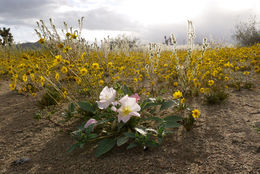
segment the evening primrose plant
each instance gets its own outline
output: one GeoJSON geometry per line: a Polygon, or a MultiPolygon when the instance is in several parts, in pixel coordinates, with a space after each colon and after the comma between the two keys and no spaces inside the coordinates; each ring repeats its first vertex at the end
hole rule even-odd
{"type": "MultiPolygon", "coordinates": [[[[115,147],[125,145],[128,150],[137,146],[141,146],[145,149],[148,147],[157,147],[162,144],[163,138],[174,130],[182,125],[190,130],[196,119],[198,119],[200,113],[197,109],[192,111],[187,107],[183,107],[190,112],[188,118],[184,118],[180,116],[170,112],[166,115],[161,113],[165,110],[168,110],[173,107],[177,107],[184,106],[184,100],[180,91],[175,92],[172,100],[167,100],[160,98],[151,98],[141,99],[137,93],[133,94],[129,88],[124,85],[116,91],[114,88],[104,87],[99,96],[99,100],[93,103],[86,101],[82,102],[78,102],[79,109],[89,113],[89,115],[85,115],[87,119],[79,128],[71,133],[76,142],[76,143],[72,145],[68,152],[72,152],[75,148],[79,147],[83,148],[84,145],[95,142],[99,143],[96,149],[96,156],[98,157],[106,153],[115,147]],[[153,107],[159,107],[159,111],[154,110],[153,107]]],[[[75,114],[76,108],[74,104],[72,103],[67,111],[67,115],[75,114]]]]}

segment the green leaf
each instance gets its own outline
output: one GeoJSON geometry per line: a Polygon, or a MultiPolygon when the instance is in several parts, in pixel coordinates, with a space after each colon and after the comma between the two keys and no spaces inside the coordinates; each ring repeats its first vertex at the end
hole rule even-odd
{"type": "Polygon", "coordinates": [[[162,144],[163,140],[163,138],[162,137],[158,137],[158,141],[159,145],[162,144]]]}
{"type": "Polygon", "coordinates": [[[81,149],[84,147],[85,143],[81,143],[80,146],[81,149]]]}
{"type": "Polygon", "coordinates": [[[131,149],[135,147],[139,145],[135,142],[133,142],[129,144],[127,148],[128,149],[126,150],[131,149]]]}
{"type": "Polygon", "coordinates": [[[74,112],[75,111],[75,107],[74,103],[70,103],[68,107],[68,111],[70,112],[74,112]]]}
{"type": "Polygon", "coordinates": [[[131,95],[132,93],[132,91],[125,85],[123,85],[122,89],[125,95],[128,95],[126,94],[131,95]]]}
{"type": "Polygon", "coordinates": [[[86,134],[89,134],[94,131],[95,124],[92,124],[90,125],[86,128],[84,128],[86,132],[86,134]]]}
{"type": "Polygon", "coordinates": [[[169,108],[173,106],[174,102],[175,101],[170,100],[169,101],[163,102],[161,106],[160,110],[164,110],[169,108]]]}
{"type": "Polygon", "coordinates": [[[147,146],[152,147],[158,147],[159,145],[159,144],[153,141],[147,141],[146,144],[147,146]]]}
{"type": "Polygon", "coordinates": [[[104,139],[100,141],[97,148],[96,153],[96,157],[99,157],[109,151],[114,147],[116,143],[116,139],[104,139]]]}
{"type": "Polygon", "coordinates": [[[167,92],[166,89],[161,89],[160,92],[161,94],[165,94],[167,92]]]}
{"type": "Polygon", "coordinates": [[[125,124],[121,122],[118,124],[117,131],[118,132],[120,132],[122,127],[124,127],[125,124]]]}
{"type": "Polygon", "coordinates": [[[145,103],[141,109],[142,110],[149,108],[149,107],[161,105],[161,103],[147,103],[146,105],[145,103]]]}
{"type": "Polygon", "coordinates": [[[163,119],[167,122],[173,122],[182,121],[182,117],[178,116],[168,116],[163,119]]]}
{"type": "Polygon", "coordinates": [[[128,142],[129,138],[130,137],[122,136],[124,137],[119,137],[117,140],[117,146],[120,146],[128,142]]]}
{"type": "Polygon", "coordinates": [[[94,133],[93,134],[89,134],[88,137],[89,139],[93,139],[99,136],[97,135],[99,134],[94,133]]]}
{"type": "Polygon", "coordinates": [[[145,120],[149,120],[159,122],[159,123],[163,121],[164,120],[158,117],[149,117],[144,119],[145,120]]]}
{"type": "Polygon", "coordinates": [[[73,144],[68,150],[67,152],[68,154],[75,150],[78,146],[79,148],[79,144],[73,144]]]}
{"type": "Polygon", "coordinates": [[[131,138],[135,138],[135,133],[129,132],[124,132],[123,134],[128,137],[131,138]]]}
{"type": "Polygon", "coordinates": [[[176,128],[182,125],[176,122],[166,122],[165,127],[166,128],[176,128]]]}
{"type": "Polygon", "coordinates": [[[80,102],[78,103],[80,107],[80,109],[85,110],[83,111],[94,113],[95,111],[95,110],[92,104],[86,101],[84,102],[80,102]]]}

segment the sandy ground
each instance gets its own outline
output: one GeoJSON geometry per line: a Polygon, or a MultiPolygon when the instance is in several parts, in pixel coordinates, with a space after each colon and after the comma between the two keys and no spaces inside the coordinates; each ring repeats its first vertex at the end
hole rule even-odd
{"type": "Polygon", "coordinates": [[[42,120],[38,121],[33,118],[35,113],[39,109],[36,105],[36,100],[30,97],[19,95],[15,92],[9,91],[8,83],[2,80],[0,83],[0,173],[12,174],[13,173],[21,174],[26,173],[46,173],[50,174],[73,173],[105,173],[110,174],[114,173],[151,174],[161,174],[212,173],[227,173],[260,174],[260,136],[252,126],[256,122],[260,122],[260,89],[258,88],[251,90],[243,90],[239,92],[231,92],[230,96],[227,102],[221,105],[209,106],[198,104],[202,114],[194,129],[190,132],[182,131],[182,136],[173,135],[168,137],[161,147],[144,151],[141,149],[135,149],[126,151],[124,147],[115,149],[106,155],[100,158],[96,158],[92,147],[86,147],[82,150],[77,150],[68,156],[66,152],[74,140],[66,133],[60,131],[58,127],[46,120],[42,120]],[[13,161],[21,158],[28,158],[31,160],[22,164],[11,165],[13,161]]]}

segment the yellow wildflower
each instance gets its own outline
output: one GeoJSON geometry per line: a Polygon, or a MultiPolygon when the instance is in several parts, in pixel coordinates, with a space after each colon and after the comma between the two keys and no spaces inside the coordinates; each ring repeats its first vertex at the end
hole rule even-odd
{"type": "Polygon", "coordinates": [[[40,44],[44,44],[45,43],[45,39],[43,38],[42,38],[38,41],[40,44]]]}
{"type": "Polygon", "coordinates": [[[200,111],[196,109],[195,108],[192,112],[192,116],[195,118],[198,118],[200,115],[200,111]]]}
{"type": "Polygon", "coordinates": [[[60,43],[56,46],[59,48],[63,48],[64,46],[64,44],[62,43],[60,43]]]}
{"type": "Polygon", "coordinates": [[[35,76],[32,72],[30,75],[31,80],[34,81],[35,80],[35,76]]]}
{"type": "Polygon", "coordinates": [[[113,65],[112,61],[111,63],[110,61],[107,65],[108,68],[111,68],[113,65]]]}
{"type": "Polygon", "coordinates": [[[66,98],[68,93],[66,89],[63,93],[63,97],[66,98]]]}
{"type": "Polygon", "coordinates": [[[29,85],[27,86],[28,90],[31,90],[33,88],[31,87],[33,86],[29,85]]]}
{"type": "Polygon", "coordinates": [[[185,98],[182,98],[180,101],[181,104],[185,103],[185,98]]]}
{"type": "Polygon", "coordinates": [[[68,32],[67,32],[66,35],[66,37],[68,37],[72,34],[68,32]]]}
{"type": "Polygon", "coordinates": [[[209,86],[211,86],[215,83],[214,82],[213,80],[209,80],[208,83],[209,86]]]}
{"type": "Polygon", "coordinates": [[[81,68],[80,71],[80,75],[82,75],[82,76],[87,74],[88,70],[85,68],[81,68]]]}
{"type": "Polygon", "coordinates": [[[61,69],[61,72],[65,74],[65,73],[69,72],[68,71],[67,67],[63,66],[61,69]]]}
{"type": "Polygon", "coordinates": [[[24,82],[27,82],[27,75],[25,73],[22,78],[24,82]]]}
{"type": "Polygon", "coordinates": [[[78,85],[79,84],[80,84],[82,80],[80,79],[82,78],[76,77],[75,78],[75,79],[78,85]]]}
{"type": "Polygon", "coordinates": [[[245,75],[249,75],[251,73],[247,71],[246,70],[243,74],[245,75]]]}
{"type": "Polygon", "coordinates": [[[97,63],[93,63],[92,66],[93,69],[99,69],[99,64],[97,63]]]}
{"type": "Polygon", "coordinates": [[[59,73],[56,72],[55,77],[56,81],[59,81],[60,76],[59,73]]]}
{"type": "Polygon", "coordinates": [[[99,80],[99,84],[101,87],[104,83],[104,81],[103,80],[99,80]]]}
{"type": "Polygon", "coordinates": [[[8,86],[10,86],[10,90],[15,90],[16,85],[17,84],[13,83],[8,86]]]}
{"type": "Polygon", "coordinates": [[[44,86],[45,78],[42,76],[40,76],[40,80],[41,86],[44,86]]]}
{"type": "Polygon", "coordinates": [[[75,34],[71,34],[70,37],[72,39],[76,39],[78,36],[74,33],[75,34]]]}
{"type": "Polygon", "coordinates": [[[180,92],[179,90],[173,94],[173,98],[176,99],[178,99],[182,97],[182,92],[180,92]]]}

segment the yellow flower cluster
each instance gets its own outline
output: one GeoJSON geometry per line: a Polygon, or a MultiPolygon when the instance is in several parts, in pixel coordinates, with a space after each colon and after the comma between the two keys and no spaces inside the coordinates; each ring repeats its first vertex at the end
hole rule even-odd
{"type": "MultiPolygon", "coordinates": [[[[260,72],[259,68],[260,62],[260,44],[249,47],[222,47],[208,50],[201,56],[202,50],[194,50],[189,58],[186,50],[177,50],[177,54],[174,54],[170,51],[161,51],[157,61],[152,62],[148,51],[142,50],[124,52],[126,51],[110,50],[105,52],[97,49],[84,49],[79,52],[74,49],[78,48],[65,42],[56,43],[57,54],[55,55],[43,49],[40,51],[27,50],[22,52],[14,51],[11,56],[0,50],[0,74],[9,76],[10,82],[10,89],[29,92],[33,95],[43,88],[48,86],[52,86],[59,89],[64,96],[70,96],[77,97],[79,91],[85,91],[84,89],[94,95],[98,95],[97,91],[104,87],[104,85],[112,86],[118,84],[126,84],[138,93],[148,95],[157,96],[166,92],[173,94],[173,99],[179,99],[185,94],[189,93],[193,94],[207,95],[217,90],[215,89],[227,90],[239,82],[249,82],[260,72]],[[28,85],[32,86],[28,90],[28,85]]],[[[75,33],[67,33],[68,40],[74,40],[78,38],[75,33]]],[[[42,38],[39,42],[43,44],[48,41],[42,38]]]]}

